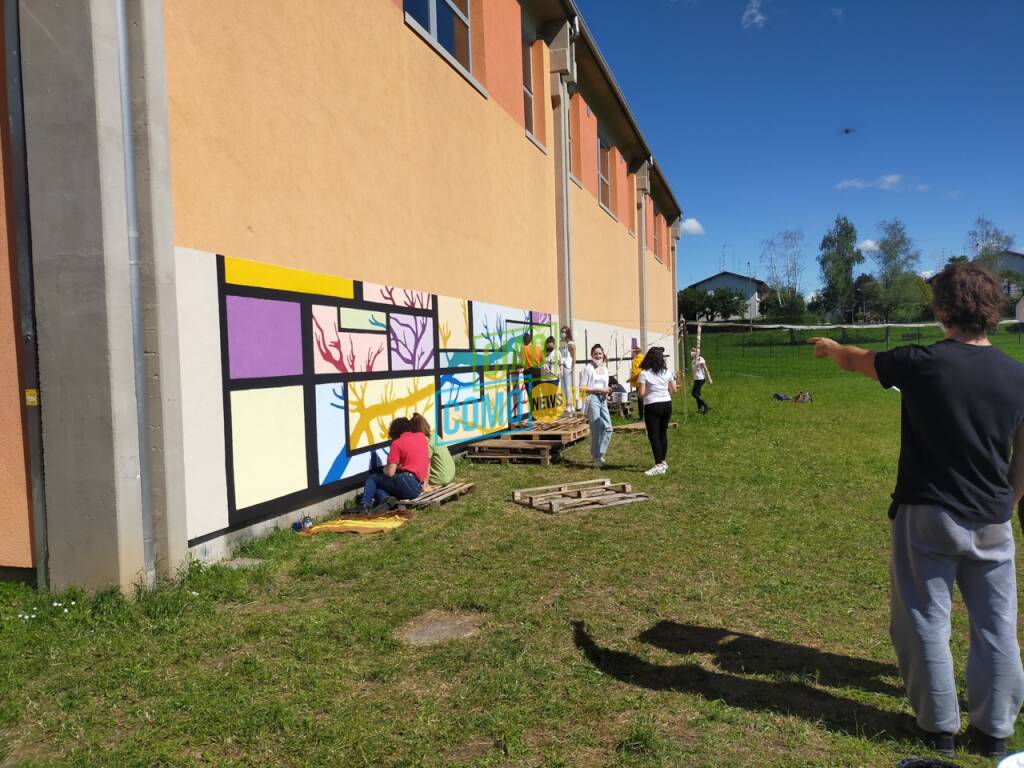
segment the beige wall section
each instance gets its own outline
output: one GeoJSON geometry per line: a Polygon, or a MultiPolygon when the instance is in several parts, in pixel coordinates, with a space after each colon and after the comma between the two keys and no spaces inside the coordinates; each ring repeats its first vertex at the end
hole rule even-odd
{"type": "Polygon", "coordinates": [[[672,285],[672,273],[670,268],[665,264],[656,260],[649,250],[646,255],[647,261],[647,284],[646,288],[648,328],[648,344],[664,346],[667,353],[673,356],[673,334],[675,292],[672,285]]]}
{"type": "Polygon", "coordinates": [[[228,527],[226,471],[221,361],[219,305],[217,287],[216,259],[214,254],[182,248],[175,248],[181,387],[182,435],[185,464],[185,487],[187,534],[189,540],[228,527]]]}
{"type": "Polygon", "coordinates": [[[629,328],[638,327],[640,319],[639,296],[639,279],[636,266],[637,248],[635,237],[630,235],[623,224],[612,218],[589,191],[570,184],[571,208],[571,237],[573,257],[573,301],[575,317],[629,328]]]}
{"type": "Polygon", "coordinates": [[[486,99],[407,26],[395,3],[292,0],[253,4],[244,0],[166,0],[165,8],[175,240],[180,245],[328,274],[413,287],[420,290],[548,311],[557,307],[553,160],[527,139],[522,126],[492,99],[486,99]]]}
{"type": "MultiPolygon", "coordinates": [[[[13,256],[7,231],[6,217],[0,215],[0,434],[3,438],[0,442],[0,567],[31,567],[33,562],[24,437],[21,409],[21,388],[17,360],[17,346],[19,335],[16,324],[11,279],[12,272],[10,260],[13,256]]],[[[0,211],[6,210],[5,185],[0,184],[0,211]]]]}

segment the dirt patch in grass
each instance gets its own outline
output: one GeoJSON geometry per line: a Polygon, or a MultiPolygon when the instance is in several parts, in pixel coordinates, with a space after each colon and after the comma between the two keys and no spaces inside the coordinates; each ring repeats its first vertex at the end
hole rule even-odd
{"type": "Polygon", "coordinates": [[[435,610],[428,611],[399,628],[395,634],[397,639],[412,645],[430,645],[471,636],[477,633],[486,618],[479,612],[435,610]]]}

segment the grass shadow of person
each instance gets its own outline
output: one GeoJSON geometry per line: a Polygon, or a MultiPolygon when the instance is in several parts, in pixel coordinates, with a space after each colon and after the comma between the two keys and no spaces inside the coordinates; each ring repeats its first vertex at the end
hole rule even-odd
{"type": "Polygon", "coordinates": [[[899,671],[895,665],[830,653],[803,646],[718,628],[662,621],[639,635],[641,641],[678,654],[705,653],[714,654],[714,663],[719,669],[732,674],[752,674],[770,676],[805,676],[826,687],[850,687],[900,697],[904,692],[902,687],[882,679],[886,677],[899,677],[899,671]]]}
{"type": "MultiPolygon", "coordinates": [[[[808,684],[786,680],[762,680],[730,673],[707,670],[695,663],[668,665],[653,664],[633,654],[599,646],[588,632],[584,623],[577,621],[572,623],[575,644],[590,663],[604,674],[626,683],[656,691],[671,691],[696,694],[708,699],[721,701],[730,706],[755,711],[766,711],[795,716],[828,729],[861,738],[904,740],[907,715],[885,710],[819,689],[808,684]]],[[[714,632],[721,632],[723,638],[735,636],[726,630],[712,630],[705,638],[711,638],[714,632]]]]}

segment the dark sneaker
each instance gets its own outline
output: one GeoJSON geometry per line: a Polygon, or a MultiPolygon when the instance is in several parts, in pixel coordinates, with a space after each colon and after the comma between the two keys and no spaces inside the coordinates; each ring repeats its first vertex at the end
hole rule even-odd
{"type": "Polygon", "coordinates": [[[909,719],[899,724],[900,730],[923,743],[936,752],[946,757],[953,757],[955,753],[955,738],[953,733],[947,732],[931,732],[920,727],[914,720],[909,719]]]}
{"type": "Polygon", "coordinates": [[[397,499],[392,496],[388,496],[372,508],[372,512],[375,514],[383,514],[388,512],[397,507],[399,503],[397,499]]]}
{"type": "Polygon", "coordinates": [[[370,505],[364,502],[358,502],[353,506],[347,509],[348,514],[364,515],[370,513],[370,505]]]}
{"type": "Polygon", "coordinates": [[[991,736],[979,730],[973,726],[969,726],[965,735],[966,745],[969,751],[989,758],[1000,759],[1006,756],[1006,739],[991,736]]]}

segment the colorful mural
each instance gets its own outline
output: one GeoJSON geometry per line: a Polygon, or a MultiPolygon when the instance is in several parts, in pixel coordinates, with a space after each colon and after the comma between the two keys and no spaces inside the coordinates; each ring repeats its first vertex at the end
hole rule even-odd
{"type": "MultiPolygon", "coordinates": [[[[220,309],[229,524],[225,531],[273,517],[360,485],[365,475],[386,463],[389,425],[394,418],[419,412],[433,423],[438,440],[455,446],[508,428],[511,415],[518,419],[529,410],[519,371],[523,333],[530,330],[542,343],[546,335],[558,335],[549,313],[482,303],[395,287],[325,276],[227,257],[217,257],[220,309]]],[[[202,531],[202,538],[218,533],[202,531]]]]}

